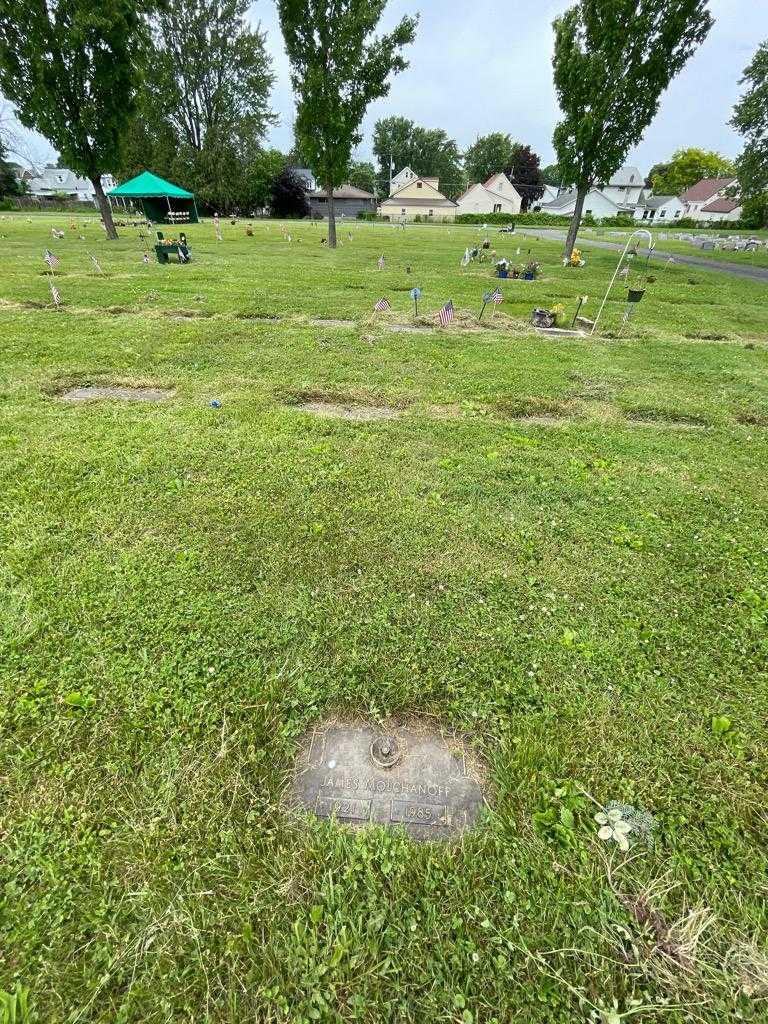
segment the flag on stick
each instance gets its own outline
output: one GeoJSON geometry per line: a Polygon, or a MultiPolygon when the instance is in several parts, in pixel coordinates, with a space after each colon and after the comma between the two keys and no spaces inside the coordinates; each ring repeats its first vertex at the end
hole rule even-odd
{"type": "Polygon", "coordinates": [[[387,311],[391,309],[390,303],[386,297],[382,297],[374,306],[374,311],[378,312],[387,311]]]}
{"type": "Polygon", "coordinates": [[[52,279],[49,280],[50,288],[53,301],[55,306],[59,308],[61,304],[61,298],[60,293],[58,289],[52,279]]]}
{"type": "Polygon", "coordinates": [[[492,302],[497,305],[504,301],[503,295],[498,285],[490,297],[492,302]]]}
{"type": "Polygon", "coordinates": [[[92,262],[95,268],[98,273],[103,274],[103,271],[97,259],[93,254],[89,254],[92,262]]]}
{"type": "MultiPolygon", "coordinates": [[[[418,300],[421,295],[421,290],[418,286],[411,289],[410,294],[415,306],[415,317],[418,317],[418,300]]],[[[410,271],[410,268],[407,269],[410,271]]]]}
{"type": "Polygon", "coordinates": [[[385,260],[383,255],[381,256],[380,256],[377,262],[377,266],[380,271],[384,270],[385,266],[385,260]]]}
{"type": "Polygon", "coordinates": [[[481,320],[486,306],[488,301],[492,300],[493,293],[489,292],[485,292],[483,295],[483,302],[481,310],[478,319],[481,320]]]}
{"type": "Polygon", "coordinates": [[[441,326],[445,327],[454,319],[454,308],[451,300],[449,300],[440,310],[438,315],[441,326]]]}
{"type": "Polygon", "coordinates": [[[46,249],[44,253],[44,260],[47,264],[51,270],[55,270],[60,264],[59,259],[50,250],[46,249]]]}

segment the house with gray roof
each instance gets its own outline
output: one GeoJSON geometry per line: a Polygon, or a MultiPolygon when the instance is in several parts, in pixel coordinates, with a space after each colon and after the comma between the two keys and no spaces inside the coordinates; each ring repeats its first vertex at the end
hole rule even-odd
{"type": "MultiPolygon", "coordinates": [[[[373,194],[349,184],[344,184],[333,190],[334,210],[336,217],[356,218],[359,213],[375,213],[376,207],[376,201],[373,194]]],[[[309,194],[310,214],[314,219],[322,219],[328,217],[328,191],[323,189],[317,189],[309,194]]]]}

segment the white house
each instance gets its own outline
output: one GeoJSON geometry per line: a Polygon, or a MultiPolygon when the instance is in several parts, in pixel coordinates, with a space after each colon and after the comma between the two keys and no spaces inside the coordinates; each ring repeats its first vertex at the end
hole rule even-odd
{"type": "MultiPolygon", "coordinates": [[[[51,198],[61,195],[86,203],[93,202],[95,195],[95,191],[91,182],[87,179],[76,175],[72,170],[48,166],[38,175],[33,175],[27,179],[30,194],[39,198],[51,198]]],[[[112,175],[106,174],[101,176],[101,184],[105,192],[114,187],[116,183],[112,175]]]]}
{"type": "Polygon", "coordinates": [[[742,215],[742,205],[740,199],[724,197],[717,198],[702,208],[697,217],[698,220],[713,221],[737,221],[741,219],[742,215]]]}
{"type": "Polygon", "coordinates": [[[734,210],[740,207],[736,200],[729,200],[726,193],[738,180],[734,177],[715,178],[703,179],[682,193],[680,200],[684,206],[686,217],[699,220],[738,219],[732,215],[734,210]],[[718,200],[728,200],[729,210],[720,210],[718,200]],[[706,209],[714,204],[718,206],[718,210],[706,209]]]}
{"type": "Polygon", "coordinates": [[[637,167],[631,166],[626,166],[620,168],[606,184],[597,184],[596,188],[607,198],[615,203],[622,211],[633,212],[635,207],[642,201],[645,184],[643,176],[637,167]]]}
{"type": "Polygon", "coordinates": [[[397,174],[391,178],[390,187],[390,196],[405,186],[416,180],[419,176],[409,167],[405,165],[397,174]]]}
{"type": "Polygon", "coordinates": [[[484,214],[503,213],[516,214],[520,213],[522,202],[520,195],[504,173],[495,173],[484,183],[472,184],[456,201],[458,207],[455,214],[484,214]]]}
{"type": "Polygon", "coordinates": [[[555,200],[559,193],[558,187],[547,184],[543,184],[543,195],[535,202],[533,209],[535,210],[543,205],[551,202],[555,200]]]}
{"type": "MultiPolygon", "coordinates": [[[[583,207],[583,216],[591,215],[596,218],[615,217],[622,211],[618,204],[608,197],[600,190],[593,188],[587,193],[583,207]]],[[[576,190],[569,190],[562,193],[553,201],[541,206],[541,212],[567,216],[571,216],[575,208],[577,196],[576,190]]]]}
{"type": "Polygon", "coordinates": [[[671,223],[684,215],[684,205],[676,196],[650,196],[644,199],[642,203],[635,208],[634,219],[640,221],[650,221],[671,223]]]}

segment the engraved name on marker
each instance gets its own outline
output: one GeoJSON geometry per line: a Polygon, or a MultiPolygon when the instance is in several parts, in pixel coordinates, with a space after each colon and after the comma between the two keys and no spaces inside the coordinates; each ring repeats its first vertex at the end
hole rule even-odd
{"type": "Polygon", "coordinates": [[[372,726],[353,723],[333,723],[315,730],[307,740],[300,755],[293,787],[294,802],[320,817],[354,827],[376,824],[405,829],[416,840],[445,839],[475,825],[484,799],[479,784],[469,771],[461,744],[436,731],[403,726],[384,736],[372,726]]]}

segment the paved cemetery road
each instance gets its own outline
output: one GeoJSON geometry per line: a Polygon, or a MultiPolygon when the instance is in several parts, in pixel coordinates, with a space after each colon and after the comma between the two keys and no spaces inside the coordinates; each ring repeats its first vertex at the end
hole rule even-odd
{"type": "MultiPolygon", "coordinates": [[[[677,264],[713,271],[717,271],[768,283],[768,267],[763,267],[739,263],[734,263],[693,256],[654,250],[651,258],[659,260],[673,257],[677,264]]],[[[515,231],[520,234],[533,235],[551,240],[565,240],[567,233],[552,229],[518,226],[515,231]]],[[[579,237],[577,242],[581,248],[593,247],[616,251],[622,251],[624,244],[579,237]]],[[[649,250],[640,248],[638,254],[645,257],[649,250]]]]}

